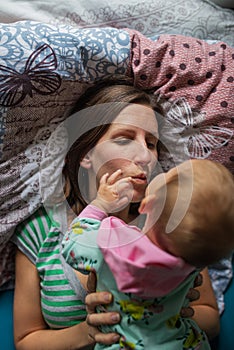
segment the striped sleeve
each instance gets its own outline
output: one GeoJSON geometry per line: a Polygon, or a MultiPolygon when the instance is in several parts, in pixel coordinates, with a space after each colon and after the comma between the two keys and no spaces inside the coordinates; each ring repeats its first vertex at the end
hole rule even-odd
{"type": "Polygon", "coordinates": [[[51,222],[49,217],[44,208],[41,208],[23,222],[17,226],[12,241],[17,245],[18,249],[28,257],[33,264],[36,264],[37,259],[39,250],[49,231],[51,226],[51,222]]]}

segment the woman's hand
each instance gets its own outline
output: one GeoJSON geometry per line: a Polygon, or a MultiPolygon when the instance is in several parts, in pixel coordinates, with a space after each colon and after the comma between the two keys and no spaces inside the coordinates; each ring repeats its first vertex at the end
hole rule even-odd
{"type": "Polygon", "coordinates": [[[86,296],[86,307],[88,315],[87,314],[86,323],[88,324],[89,328],[88,332],[90,339],[103,344],[108,345],[115,343],[119,340],[120,336],[115,333],[101,333],[97,326],[106,325],[113,325],[119,323],[120,319],[119,313],[115,312],[110,312],[96,313],[96,307],[100,305],[108,305],[112,301],[112,297],[111,293],[105,292],[95,292],[96,288],[96,276],[94,272],[90,272],[87,285],[88,291],[91,293],[86,296]]]}
{"type": "MultiPolygon", "coordinates": [[[[87,295],[86,300],[86,306],[88,314],[86,321],[89,327],[89,337],[96,342],[102,343],[107,345],[115,343],[119,340],[119,335],[115,333],[102,333],[98,328],[99,326],[104,325],[113,325],[119,323],[120,319],[119,313],[115,312],[110,312],[96,313],[96,307],[100,305],[105,305],[109,304],[112,300],[112,295],[107,292],[95,292],[96,288],[96,276],[94,272],[90,272],[88,280],[87,287],[90,294],[87,295]]],[[[200,299],[200,292],[196,288],[202,285],[203,278],[200,273],[194,281],[194,288],[191,288],[188,293],[187,297],[191,303],[200,299]]],[[[194,311],[193,307],[189,306],[181,309],[180,313],[182,317],[189,318],[194,316],[194,311]]]]}
{"type": "MultiPolygon", "coordinates": [[[[200,296],[200,292],[196,288],[202,285],[203,281],[203,278],[201,272],[195,279],[193,288],[191,288],[186,296],[189,300],[191,302],[193,302],[199,300],[200,296]]],[[[190,306],[182,308],[180,313],[181,317],[188,318],[193,317],[194,315],[194,309],[190,306]]]]}
{"type": "Polygon", "coordinates": [[[198,287],[197,285],[198,292],[200,293],[200,297],[189,305],[193,308],[194,312],[193,318],[197,323],[201,329],[205,331],[209,339],[213,339],[218,335],[220,327],[220,320],[219,311],[215,295],[212,286],[207,267],[201,271],[202,279],[202,284],[198,287]]]}

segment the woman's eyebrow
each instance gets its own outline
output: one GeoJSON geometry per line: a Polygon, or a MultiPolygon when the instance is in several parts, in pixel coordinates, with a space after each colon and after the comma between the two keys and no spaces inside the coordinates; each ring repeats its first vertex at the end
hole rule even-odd
{"type": "Polygon", "coordinates": [[[114,130],[113,129],[113,133],[117,134],[120,133],[135,134],[135,130],[134,130],[130,128],[126,129],[126,126],[120,126],[114,130]]]}
{"type": "Polygon", "coordinates": [[[160,138],[159,137],[159,133],[157,132],[147,132],[146,135],[150,137],[154,137],[156,139],[160,138]]]}
{"type": "MultiPolygon", "coordinates": [[[[119,124],[119,125],[114,131],[113,129],[113,133],[117,134],[120,133],[130,134],[132,135],[136,133],[136,131],[135,129],[131,129],[131,127],[135,128],[137,126],[130,124],[123,124],[125,125],[119,124]],[[127,125],[128,129],[126,129],[126,127],[127,125]]],[[[153,137],[157,139],[159,138],[159,134],[158,131],[149,131],[142,128],[143,131],[144,129],[146,133],[146,137],[153,137]]]]}

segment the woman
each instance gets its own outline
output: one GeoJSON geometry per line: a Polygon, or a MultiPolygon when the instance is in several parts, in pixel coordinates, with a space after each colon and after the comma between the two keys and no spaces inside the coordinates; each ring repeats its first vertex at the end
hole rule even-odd
{"type": "MultiPolygon", "coordinates": [[[[45,208],[41,208],[30,218],[17,228],[14,240],[18,247],[18,252],[16,258],[16,280],[14,310],[15,344],[18,350],[30,349],[57,350],[80,349],[98,342],[108,344],[118,341],[118,334],[102,334],[95,326],[102,324],[114,324],[120,322],[118,313],[109,313],[95,314],[96,305],[110,303],[112,295],[104,292],[87,294],[82,287],[82,275],[69,268],[64,262],[60,253],[60,243],[63,236],[57,222],[49,217],[45,208]],[[89,315],[86,319],[85,299],[89,315]]],[[[131,83],[124,81],[102,82],[98,87],[89,89],[70,114],[83,110],[78,116],[76,127],[72,122],[70,130],[81,137],[74,143],[72,135],[72,145],[67,155],[64,169],[65,183],[65,192],[69,206],[77,215],[96,194],[96,184],[104,172],[113,172],[117,166],[123,170],[125,176],[129,174],[135,178],[133,202],[130,210],[126,215],[126,221],[129,222],[137,218],[137,205],[143,197],[147,183],[155,167],[157,160],[158,125],[150,98],[147,94],[133,87],[131,83]],[[84,108],[94,106],[91,111],[84,108]]],[[[212,336],[217,334],[218,326],[218,313],[215,299],[208,277],[204,271],[204,281],[200,290],[201,298],[193,307],[195,314],[201,327],[212,336]]],[[[72,216],[68,213],[69,223],[72,216]]],[[[90,280],[91,290],[94,284],[90,280]]]]}

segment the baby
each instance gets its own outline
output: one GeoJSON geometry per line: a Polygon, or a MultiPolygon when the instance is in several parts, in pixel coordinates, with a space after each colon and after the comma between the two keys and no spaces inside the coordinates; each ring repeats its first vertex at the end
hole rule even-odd
{"type": "Polygon", "coordinates": [[[63,254],[70,265],[81,272],[86,273],[93,269],[97,275],[97,290],[109,290],[114,296],[112,305],[107,306],[109,310],[120,311],[121,323],[114,326],[102,326],[102,332],[118,332],[121,336],[119,343],[107,346],[96,344],[95,349],[152,349],[157,350],[180,349],[211,349],[205,334],[192,319],[182,318],[180,314],[181,307],[187,306],[186,296],[200,270],[204,267],[230,254],[234,248],[234,187],[233,176],[223,165],[207,160],[192,160],[183,163],[167,173],[159,175],[151,181],[139,209],[140,214],[146,214],[146,220],[142,232],[137,226],[126,224],[121,218],[121,212],[131,199],[131,178],[120,179],[120,169],[111,175],[106,174],[102,177],[96,198],[83,211],[73,222],[63,241],[63,254]],[[115,216],[108,216],[112,212],[115,216]]]}
{"type": "Polygon", "coordinates": [[[168,173],[157,176],[148,186],[148,195],[142,202],[140,209],[140,213],[148,213],[144,230],[151,241],[173,255],[182,257],[186,262],[197,267],[203,267],[211,264],[230,254],[234,248],[234,184],[233,175],[223,166],[216,162],[204,160],[187,161],[175,168],[171,169],[168,173]],[[169,228],[171,220],[171,226],[174,220],[174,227],[169,228]],[[174,212],[171,216],[172,208],[174,212]],[[177,205],[177,211],[174,209],[177,205]]]}

